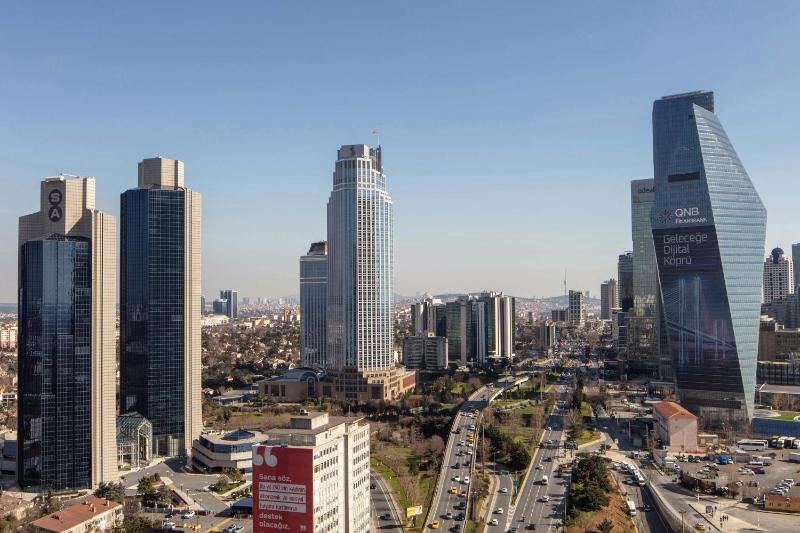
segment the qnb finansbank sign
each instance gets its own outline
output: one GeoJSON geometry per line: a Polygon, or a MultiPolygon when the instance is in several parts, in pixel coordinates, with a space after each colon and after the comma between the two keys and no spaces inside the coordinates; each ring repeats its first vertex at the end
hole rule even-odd
{"type": "Polygon", "coordinates": [[[669,224],[679,226],[691,224],[709,224],[708,217],[702,214],[699,207],[683,207],[674,209],[666,209],[658,212],[659,224],[669,224]]]}
{"type": "Polygon", "coordinates": [[[313,532],[313,450],[309,448],[276,447],[259,445],[253,449],[253,533],[292,532],[313,532]]]}

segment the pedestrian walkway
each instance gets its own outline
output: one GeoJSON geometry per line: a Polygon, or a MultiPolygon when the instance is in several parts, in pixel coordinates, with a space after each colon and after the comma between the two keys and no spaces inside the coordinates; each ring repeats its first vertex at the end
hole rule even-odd
{"type": "Polygon", "coordinates": [[[734,506],[720,506],[701,501],[688,504],[690,508],[703,517],[704,521],[712,530],[729,532],[748,531],[765,531],[766,529],[762,528],[757,525],[730,515],[725,512],[728,508],[734,506]],[[708,506],[713,510],[710,514],[706,512],[708,506]]]}

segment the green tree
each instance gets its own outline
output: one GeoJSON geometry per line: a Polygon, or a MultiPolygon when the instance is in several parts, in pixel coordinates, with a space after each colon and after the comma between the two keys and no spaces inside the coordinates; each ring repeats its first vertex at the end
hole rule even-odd
{"type": "Polygon", "coordinates": [[[96,497],[103,498],[121,503],[124,501],[125,493],[123,486],[119,483],[107,483],[101,482],[97,489],[95,490],[94,494],[96,497]]]}

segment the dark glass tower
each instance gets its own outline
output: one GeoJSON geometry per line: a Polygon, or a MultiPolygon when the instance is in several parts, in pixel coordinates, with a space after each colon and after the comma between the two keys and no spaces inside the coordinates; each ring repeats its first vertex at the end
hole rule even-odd
{"type": "Polygon", "coordinates": [[[200,363],[192,332],[199,317],[199,280],[193,284],[193,272],[198,266],[190,253],[192,229],[191,221],[191,192],[182,187],[182,162],[158,158],[143,161],[145,174],[150,166],[156,167],[152,181],[143,180],[140,165],[140,187],[121,194],[120,333],[120,412],[137,412],[152,422],[154,454],[161,456],[173,456],[187,454],[200,428],[194,428],[191,418],[199,392],[199,383],[193,383],[194,365],[200,363]],[[180,184],[167,183],[160,174],[162,165],[171,169],[173,163],[180,168],[180,184]]]}
{"type": "Polygon", "coordinates": [[[91,353],[92,296],[91,281],[91,249],[88,240],[61,237],[45,240],[30,240],[21,246],[21,285],[19,305],[20,315],[19,390],[20,394],[18,476],[21,486],[55,491],[91,487],[92,402],[91,385],[92,364],[91,353]]]}
{"type": "Polygon", "coordinates": [[[662,98],[653,104],[653,149],[656,198],[651,215],[658,269],[667,348],[673,359],[676,383],[681,403],[701,416],[708,424],[751,419],[753,408],[762,279],[761,264],[765,240],[766,211],[743,166],[714,112],[714,100],[712,92],[696,92],[662,98]]]}

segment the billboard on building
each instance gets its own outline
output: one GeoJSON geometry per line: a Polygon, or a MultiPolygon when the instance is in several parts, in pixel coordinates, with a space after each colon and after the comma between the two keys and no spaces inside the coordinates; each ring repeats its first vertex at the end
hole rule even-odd
{"type": "Polygon", "coordinates": [[[313,532],[313,450],[309,448],[276,447],[259,445],[253,448],[253,533],[292,532],[313,532]]]}

